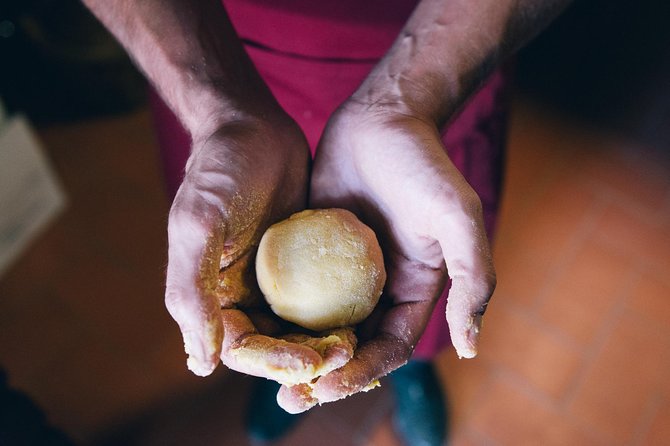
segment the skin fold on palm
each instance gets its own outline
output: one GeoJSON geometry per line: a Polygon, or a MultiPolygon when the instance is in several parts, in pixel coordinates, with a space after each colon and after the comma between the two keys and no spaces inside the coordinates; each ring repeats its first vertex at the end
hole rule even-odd
{"type": "Polygon", "coordinates": [[[169,244],[166,302],[168,310],[181,327],[190,370],[199,375],[210,374],[221,359],[226,366],[241,372],[276,380],[288,384],[307,382],[344,364],[353,355],[356,339],[351,329],[333,330],[314,337],[289,332],[269,311],[259,293],[253,272],[253,257],[261,236],[268,226],[305,207],[309,153],[303,135],[289,118],[281,116],[274,121],[263,120],[229,123],[205,138],[194,138],[194,149],[187,165],[185,178],[171,209],[168,228],[169,244]]]}

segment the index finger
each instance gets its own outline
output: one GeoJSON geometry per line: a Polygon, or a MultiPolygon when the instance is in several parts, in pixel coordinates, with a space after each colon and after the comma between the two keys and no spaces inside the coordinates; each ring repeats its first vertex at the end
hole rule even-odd
{"type": "Polygon", "coordinates": [[[448,272],[452,282],[447,301],[446,318],[448,322],[452,342],[459,357],[471,358],[476,356],[483,315],[495,288],[496,278],[489,244],[484,226],[482,207],[479,199],[473,192],[463,198],[461,207],[444,215],[435,221],[434,230],[443,252],[448,272]]]}
{"type": "Polygon", "coordinates": [[[352,358],[356,344],[356,337],[351,328],[344,328],[328,330],[315,337],[304,334],[291,334],[276,338],[259,333],[246,313],[237,309],[225,309],[221,311],[225,333],[221,359],[225,365],[236,371],[277,381],[284,384],[293,385],[310,382],[315,378],[342,366],[352,358]]]}
{"type": "Polygon", "coordinates": [[[170,213],[168,228],[168,259],[165,302],[168,310],[179,326],[183,337],[185,351],[188,355],[187,366],[195,374],[201,376],[209,375],[218,365],[223,337],[223,328],[220,313],[220,305],[214,293],[214,285],[209,282],[218,277],[218,265],[223,246],[223,229],[216,235],[210,226],[193,218],[189,212],[172,209],[170,213]]]}

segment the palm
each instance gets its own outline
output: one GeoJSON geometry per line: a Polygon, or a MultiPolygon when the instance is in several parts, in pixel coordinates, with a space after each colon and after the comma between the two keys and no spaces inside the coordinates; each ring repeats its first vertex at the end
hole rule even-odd
{"type": "Polygon", "coordinates": [[[321,141],[312,177],[311,207],[345,207],[355,212],[377,232],[384,250],[388,273],[384,296],[388,306],[370,340],[359,348],[354,359],[347,366],[320,379],[313,393],[322,401],[333,400],[357,391],[371,381],[402,365],[409,357],[420,337],[447,278],[446,260],[458,294],[450,301],[452,312],[449,322],[456,348],[462,356],[473,356],[475,347],[471,338],[478,326],[472,315],[481,314],[492,289],[493,274],[487,243],[481,223],[481,209],[477,197],[447,157],[435,126],[416,118],[400,114],[351,113],[346,106],[333,115],[321,141]],[[482,286],[474,277],[485,276],[489,280],[482,286]]]}
{"type": "Polygon", "coordinates": [[[293,122],[282,116],[276,121],[260,120],[230,123],[202,140],[196,139],[184,181],[177,194],[170,213],[169,228],[169,257],[166,292],[166,306],[180,326],[189,358],[189,369],[200,375],[210,374],[220,359],[229,367],[245,373],[277,379],[285,379],[294,375],[299,379],[312,379],[314,373],[339,366],[350,357],[353,343],[346,332],[340,333],[342,342],[322,356],[310,346],[313,340],[294,336],[289,340],[282,340],[265,335],[282,335],[258,293],[251,262],[260,238],[268,226],[305,207],[308,172],[308,152],[304,137],[293,122]]]}

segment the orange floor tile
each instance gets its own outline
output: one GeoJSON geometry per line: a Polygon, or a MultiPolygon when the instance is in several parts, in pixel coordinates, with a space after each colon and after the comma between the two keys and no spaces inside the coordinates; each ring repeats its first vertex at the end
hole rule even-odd
{"type": "Polygon", "coordinates": [[[670,280],[670,160],[646,147],[578,126],[520,103],[512,121],[507,186],[495,253],[500,282],[487,316],[478,366],[456,360],[448,352],[441,356],[443,374],[457,414],[453,428],[455,444],[494,445],[633,445],[670,444],[667,381],[670,371],[670,328],[667,324],[670,280]],[[479,368],[467,393],[456,389],[471,375],[471,368],[479,368]]]}
{"type": "MultiPolygon", "coordinates": [[[[451,350],[443,353],[437,363],[451,402],[452,445],[670,445],[670,260],[670,161],[649,148],[598,130],[587,129],[523,101],[515,103],[511,126],[505,196],[494,250],[500,283],[486,317],[480,355],[475,360],[458,360],[451,350]]],[[[149,113],[142,111],[120,117],[40,129],[40,136],[69,194],[69,208],[0,282],[0,363],[7,371],[12,385],[27,392],[44,408],[50,420],[84,443],[153,445],[176,444],[209,445],[240,445],[246,442],[241,420],[251,379],[221,370],[208,380],[194,377],[185,370],[180,336],[162,304],[167,203],[163,195],[149,113]]],[[[392,397],[386,385],[380,390],[314,409],[281,445],[400,445],[391,427],[392,397]]]]}

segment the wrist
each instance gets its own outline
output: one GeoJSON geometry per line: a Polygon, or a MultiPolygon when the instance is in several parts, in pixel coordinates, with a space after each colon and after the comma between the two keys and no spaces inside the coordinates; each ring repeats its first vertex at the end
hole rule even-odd
{"type": "Polygon", "coordinates": [[[159,73],[150,76],[163,96],[193,137],[216,129],[226,123],[273,113],[280,109],[270,90],[261,77],[241,45],[223,45],[206,36],[200,35],[184,44],[186,49],[165,54],[159,73]],[[190,53],[204,54],[194,58],[190,53]],[[190,47],[202,48],[196,51],[190,47]]]}
{"type": "Polygon", "coordinates": [[[383,70],[379,70],[383,72],[373,72],[351,97],[348,103],[355,109],[369,113],[381,115],[398,114],[413,117],[439,126],[450,107],[449,96],[445,93],[440,93],[438,88],[433,86],[429,93],[428,86],[422,86],[410,78],[394,75],[383,70]]]}
{"type": "Polygon", "coordinates": [[[192,136],[207,133],[207,129],[216,129],[224,122],[233,121],[247,114],[263,114],[266,110],[279,107],[247,55],[234,29],[220,0],[208,0],[189,2],[174,0],[116,0],[112,2],[104,0],[83,0],[94,13],[115,35],[192,136]]]}
{"type": "Polygon", "coordinates": [[[454,114],[481,83],[504,54],[500,47],[504,30],[504,13],[496,10],[488,16],[483,7],[477,3],[441,0],[425,0],[420,2],[407,24],[386,55],[373,70],[355,94],[356,100],[371,104],[391,104],[412,114],[433,122],[440,127],[454,114]]]}
{"type": "Polygon", "coordinates": [[[244,88],[238,88],[232,95],[230,88],[221,89],[214,81],[203,84],[193,85],[178,94],[183,99],[175,111],[195,142],[210,135],[225,125],[236,122],[257,122],[266,121],[271,122],[280,119],[285,114],[279,105],[264,84],[259,84],[254,88],[248,88],[251,83],[247,84],[244,88]]]}

